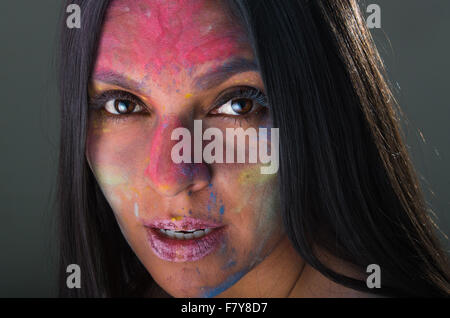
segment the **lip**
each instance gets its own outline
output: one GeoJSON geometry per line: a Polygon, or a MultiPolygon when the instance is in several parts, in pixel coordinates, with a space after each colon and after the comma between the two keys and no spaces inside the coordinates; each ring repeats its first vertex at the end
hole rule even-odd
{"type": "Polygon", "coordinates": [[[224,226],[219,224],[208,221],[192,218],[184,218],[180,220],[173,219],[167,220],[156,220],[143,224],[146,228],[149,244],[156,256],[166,261],[177,262],[187,262],[199,260],[215,251],[223,240],[224,234],[224,226]],[[160,232],[160,229],[179,231],[190,231],[208,228],[210,228],[212,231],[202,237],[182,240],[171,238],[160,232]]]}
{"type": "Polygon", "coordinates": [[[213,229],[218,228],[224,226],[222,225],[211,221],[188,217],[184,217],[180,219],[176,218],[168,219],[156,219],[150,222],[144,222],[144,226],[151,228],[164,229],[175,230],[182,231],[180,230],[189,231],[205,228],[209,228],[213,229]]]}

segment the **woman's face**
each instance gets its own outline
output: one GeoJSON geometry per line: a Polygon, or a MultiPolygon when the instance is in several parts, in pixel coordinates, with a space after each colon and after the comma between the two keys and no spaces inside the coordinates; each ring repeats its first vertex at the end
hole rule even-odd
{"type": "MultiPolygon", "coordinates": [[[[87,159],[124,235],[131,247],[157,283],[170,294],[177,297],[217,295],[232,285],[270,254],[283,236],[278,208],[277,174],[261,174],[262,162],[248,163],[175,163],[172,157],[172,149],[179,140],[170,140],[175,128],[187,128],[194,137],[194,120],[202,120],[202,129],[216,128],[226,136],[226,128],[270,128],[271,124],[265,102],[263,82],[255,64],[254,55],[246,35],[239,23],[231,18],[222,2],[209,0],[148,0],[144,1],[116,0],[108,9],[90,88],[91,106],[87,147],[87,159]]],[[[211,141],[203,141],[203,148],[211,141]]],[[[260,142],[271,143],[260,137],[260,142]]]]}

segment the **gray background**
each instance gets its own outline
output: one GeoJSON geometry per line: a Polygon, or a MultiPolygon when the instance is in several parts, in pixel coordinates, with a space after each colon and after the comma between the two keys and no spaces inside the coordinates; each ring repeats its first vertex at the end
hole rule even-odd
{"type": "MultiPolygon", "coordinates": [[[[1,0],[0,5],[0,31],[2,42],[0,53],[1,68],[0,169],[0,297],[55,297],[55,256],[56,246],[52,235],[53,217],[55,211],[53,202],[55,187],[58,135],[58,110],[56,101],[54,68],[52,62],[56,39],[56,27],[62,1],[56,0],[1,0]]],[[[397,98],[408,118],[405,134],[428,201],[436,215],[438,224],[444,233],[450,233],[450,189],[449,185],[450,169],[448,165],[450,154],[450,117],[449,98],[450,90],[448,77],[450,70],[450,0],[378,0],[366,1],[363,7],[373,2],[381,6],[382,29],[372,31],[382,56],[386,63],[397,98]]],[[[448,250],[450,245],[447,241],[445,245],[448,250]]]]}

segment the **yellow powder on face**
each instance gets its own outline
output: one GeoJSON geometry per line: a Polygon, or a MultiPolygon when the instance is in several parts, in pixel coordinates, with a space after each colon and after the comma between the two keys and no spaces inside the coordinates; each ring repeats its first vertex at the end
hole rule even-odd
{"type": "Polygon", "coordinates": [[[138,196],[140,196],[139,190],[135,187],[131,186],[128,188],[138,196]]]}
{"type": "Polygon", "coordinates": [[[110,166],[100,166],[102,167],[97,167],[95,170],[95,174],[97,178],[100,182],[105,184],[108,185],[114,186],[125,183],[127,182],[126,178],[118,173],[114,167],[110,166]]]}
{"type": "Polygon", "coordinates": [[[194,95],[190,93],[187,93],[184,97],[187,99],[192,97],[194,95]]]}
{"type": "Polygon", "coordinates": [[[91,127],[96,130],[107,130],[106,126],[104,121],[97,118],[93,118],[91,122],[91,127]]]}
{"type": "Polygon", "coordinates": [[[173,217],[172,216],[171,221],[178,221],[183,219],[183,216],[178,216],[177,217],[173,217]]]}
{"type": "Polygon", "coordinates": [[[161,185],[158,187],[163,191],[165,191],[169,189],[171,187],[169,185],[165,184],[161,185]]]}
{"type": "Polygon", "coordinates": [[[238,176],[238,181],[241,186],[247,186],[249,191],[245,191],[242,195],[243,195],[240,205],[236,206],[232,211],[237,214],[241,212],[243,208],[247,205],[250,199],[256,191],[260,191],[254,187],[259,187],[264,185],[270,181],[277,174],[261,174],[260,165],[253,165],[241,171],[238,176]]]}
{"type": "Polygon", "coordinates": [[[260,185],[265,183],[271,180],[277,174],[262,174],[259,165],[258,165],[245,169],[239,174],[238,178],[238,182],[242,185],[260,185]]]}

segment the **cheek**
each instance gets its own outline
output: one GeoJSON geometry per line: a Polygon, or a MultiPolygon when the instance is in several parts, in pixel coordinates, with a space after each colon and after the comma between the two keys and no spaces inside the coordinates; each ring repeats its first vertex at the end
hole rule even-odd
{"type": "Polygon", "coordinates": [[[90,121],[86,148],[86,152],[87,158],[93,169],[97,167],[108,166],[113,166],[115,171],[123,175],[132,176],[140,167],[144,166],[143,161],[147,159],[145,150],[150,141],[150,125],[142,119],[127,119],[122,122],[115,123],[110,119],[98,119],[95,117],[90,121]]]}
{"type": "MultiPolygon", "coordinates": [[[[145,148],[146,141],[143,138],[137,137],[143,135],[137,133],[138,128],[134,128],[132,124],[119,130],[114,128],[113,125],[104,125],[101,127],[91,124],[88,133],[86,148],[86,156],[92,171],[101,189],[114,211],[117,212],[125,209],[134,211],[133,203],[137,201],[138,193],[134,185],[136,176],[139,175],[139,170],[143,171],[146,164],[146,159],[145,152],[138,150],[145,148]]],[[[139,205],[136,212],[139,213],[139,205]]]]}
{"type": "Polygon", "coordinates": [[[249,234],[259,239],[268,239],[273,233],[281,228],[279,209],[279,196],[277,179],[275,175],[264,175],[260,174],[259,169],[255,171],[255,169],[251,168],[241,172],[239,179],[238,179],[243,189],[248,189],[247,197],[248,199],[247,203],[242,209],[240,214],[248,214],[250,219],[249,234]]]}
{"type": "Polygon", "coordinates": [[[257,245],[266,241],[277,232],[281,231],[281,220],[279,211],[280,203],[279,197],[277,175],[265,175],[260,173],[260,169],[261,165],[248,165],[239,169],[231,166],[227,169],[223,169],[221,175],[225,176],[219,184],[221,189],[225,189],[224,195],[221,199],[225,202],[224,207],[223,219],[233,227],[235,234],[229,238],[238,238],[243,242],[241,246],[245,246],[245,248],[256,248],[257,245]]]}

